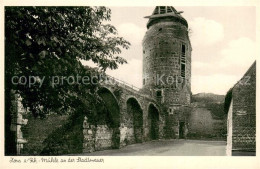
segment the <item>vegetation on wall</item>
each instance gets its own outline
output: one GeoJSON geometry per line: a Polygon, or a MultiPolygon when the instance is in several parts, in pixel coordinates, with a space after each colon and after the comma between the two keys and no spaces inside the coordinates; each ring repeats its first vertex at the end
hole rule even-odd
{"type": "Polygon", "coordinates": [[[223,95],[219,95],[211,93],[200,93],[192,95],[191,101],[192,103],[196,102],[209,103],[223,103],[224,101],[225,96],[223,95]]]}
{"type": "MultiPolygon", "coordinates": [[[[212,123],[207,125],[209,125],[213,128],[213,132],[207,132],[203,131],[204,128],[208,128],[206,124],[201,126],[201,124],[205,124],[203,122],[198,125],[202,127],[200,130],[199,126],[195,131],[195,128],[193,132],[189,132],[187,136],[189,137],[187,138],[198,139],[208,139],[221,140],[225,140],[226,138],[227,129],[226,124],[226,115],[224,111],[224,100],[225,96],[223,95],[218,95],[211,93],[199,93],[192,96],[192,102],[194,110],[199,109],[203,109],[200,111],[204,111],[212,114],[207,118],[211,118],[209,119],[203,119],[208,122],[211,121],[212,123]]],[[[198,120],[201,117],[197,117],[198,120]]]]}
{"type": "Polygon", "coordinates": [[[192,103],[198,103],[199,105],[203,105],[203,107],[204,107],[211,111],[211,112],[213,119],[223,119],[225,118],[224,107],[224,102],[225,96],[223,95],[218,95],[210,93],[200,93],[198,94],[192,95],[192,103]]]}
{"type": "Polygon", "coordinates": [[[39,118],[34,118],[31,113],[24,116],[24,118],[28,119],[28,121],[27,125],[22,126],[21,131],[22,129],[23,137],[28,141],[24,146],[22,153],[24,155],[39,155],[42,150],[44,147],[43,142],[48,136],[50,134],[55,130],[60,127],[66,122],[68,117],[67,115],[62,115],[52,114],[48,115],[45,119],[39,118]]]}
{"type": "Polygon", "coordinates": [[[83,110],[80,111],[80,108],[79,110],[71,115],[68,119],[65,124],[60,127],[56,129],[44,140],[43,144],[43,148],[41,152],[40,151],[40,155],[54,155],[71,154],[82,153],[83,137],[83,128],[82,130],[83,125],[84,117],[87,113],[83,110]]]}
{"type": "Polygon", "coordinates": [[[210,110],[212,115],[213,119],[224,119],[226,114],[224,112],[224,105],[223,103],[217,104],[219,103],[208,103],[207,105],[207,109],[210,110]]]}

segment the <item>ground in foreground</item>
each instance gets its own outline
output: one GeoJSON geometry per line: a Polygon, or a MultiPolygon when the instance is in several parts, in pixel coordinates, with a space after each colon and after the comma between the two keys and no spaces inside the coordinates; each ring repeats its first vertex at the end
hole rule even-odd
{"type": "Polygon", "coordinates": [[[224,141],[215,141],[193,140],[185,140],[179,139],[181,140],[160,140],[148,142],[137,144],[129,145],[120,149],[106,150],[102,151],[98,151],[91,153],[78,154],[76,155],[98,156],[224,156],[226,155],[225,150],[226,152],[226,142],[224,141]]]}

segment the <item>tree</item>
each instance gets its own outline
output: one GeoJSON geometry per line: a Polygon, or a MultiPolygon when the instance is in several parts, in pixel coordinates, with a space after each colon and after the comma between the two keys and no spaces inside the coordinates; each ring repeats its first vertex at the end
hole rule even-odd
{"type": "Polygon", "coordinates": [[[82,78],[78,78],[76,83],[76,77],[91,77],[93,72],[85,68],[79,60],[91,60],[99,66],[101,71],[105,71],[107,68],[116,69],[118,65],[126,63],[126,60],[119,56],[122,48],[128,49],[130,44],[121,37],[118,37],[116,28],[112,25],[103,23],[109,21],[111,16],[111,10],[105,7],[6,7],[5,10],[5,105],[5,139],[5,145],[6,155],[10,155],[15,153],[14,145],[12,147],[13,136],[10,132],[9,128],[11,123],[10,109],[11,105],[11,92],[14,91],[23,98],[22,102],[24,107],[28,107],[35,117],[39,116],[44,117],[44,115],[50,111],[60,113],[67,112],[72,109],[76,110],[81,106],[86,106],[86,98],[90,98],[95,99],[96,95],[95,92],[96,84],[91,83],[85,84],[82,78]]]}

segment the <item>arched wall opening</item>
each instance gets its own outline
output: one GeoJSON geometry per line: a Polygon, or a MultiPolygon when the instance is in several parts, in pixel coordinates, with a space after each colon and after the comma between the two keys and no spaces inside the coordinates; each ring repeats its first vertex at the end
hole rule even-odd
{"type": "Polygon", "coordinates": [[[137,143],[139,143],[143,141],[143,112],[140,105],[136,99],[134,98],[129,98],[127,101],[127,114],[129,118],[129,128],[131,128],[133,129],[133,133],[132,138],[133,138],[132,142],[137,143]]]}
{"type": "Polygon", "coordinates": [[[100,88],[98,91],[98,95],[99,95],[101,99],[101,103],[97,105],[97,116],[96,123],[97,125],[95,135],[95,149],[98,150],[112,148],[119,148],[120,146],[120,129],[119,131],[120,123],[120,109],[117,100],[113,94],[106,88],[100,88]]]}
{"type": "Polygon", "coordinates": [[[159,138],[159,112],[157,108],[152,104],[150,104],[148,108],[148,117],[149,131],[149,135],[151,140],[155,140],[159,138]]]}

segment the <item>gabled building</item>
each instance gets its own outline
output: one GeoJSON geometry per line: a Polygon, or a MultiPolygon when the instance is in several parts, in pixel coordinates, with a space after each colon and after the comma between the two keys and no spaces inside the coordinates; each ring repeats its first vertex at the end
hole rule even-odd
{"type": "Polygon", "coordinates": [[[227,129],[227,147],[226,151],[227,155],[233,155],[231,156],[242,155],[255,155],[256,149],[256,63],[255,61],[245,74],[228,92],[225,99],[225,109],[228,114],[227,129]]]}

